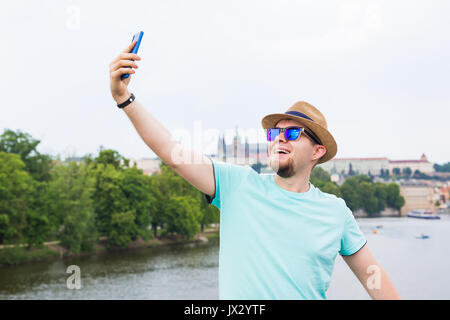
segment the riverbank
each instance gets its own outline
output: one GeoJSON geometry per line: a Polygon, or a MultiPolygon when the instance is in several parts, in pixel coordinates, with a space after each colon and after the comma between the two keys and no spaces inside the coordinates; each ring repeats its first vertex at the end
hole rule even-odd
{"type": "Polygon", "coordinates": [[[0,249],[0,267],[10,265],[16,265],[41,261],[69,258],[83,256],[102,254],[107,254],[108,252],[123,251],[136,249],[157,247],[170,245],[192,243],[200,243],[209,241],[211,239],[219,238],[219,229],[209,228],[205,228],[204,232],[200,233],[190,240],[183,240],[179,237],[167,237],[151,239],[147,241],[145,241],[139,238],[125,247],[119,248],[115,248],[107,247],[105,238],[101,238],[98,244],[97,244],[92,252],[84,253],[73,253],[59,245],[58,241],[47,243],[41,247],[27,250],[25,245],[12,246],[6,247],[0,249]]]}

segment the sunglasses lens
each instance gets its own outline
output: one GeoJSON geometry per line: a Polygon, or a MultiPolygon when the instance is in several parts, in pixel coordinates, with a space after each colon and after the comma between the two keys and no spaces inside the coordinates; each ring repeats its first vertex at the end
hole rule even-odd
{"type": "Polygon", "coordinates": [[[267,139],[268,141],[272,141],[276,139],[276,138],[280,133],[280,129],[279,129],[272,128],[267,130],[267,139]]]}
{"type": "Polygon", "coordinates": [[[290,128],[285,131],[285,136],[287,140],[295,140],[299,137],[300,131],[300,129],[298,128],[290,128]]]}

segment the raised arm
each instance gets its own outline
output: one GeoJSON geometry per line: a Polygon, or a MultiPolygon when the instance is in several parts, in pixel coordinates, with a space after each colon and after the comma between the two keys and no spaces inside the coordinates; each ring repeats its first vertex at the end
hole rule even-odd
{"type": "MultiPolygon", "coordinates": [[[[213,196],[215,192],[215,186],[213,168],[211,160],[205,156],[194,151],[183,147],[173,138],[171,134],[155,117],[151,115],[141,103],[137,99],[123,109],[133,124],[140,136],[150,149],[166,164],[200,191],[208,195],[213,196]]],[[[128,85],[135,71],[138,67],[134,61],[142,59],[136,54],[128,53],[137,41],[134,41],[115,59],[110,64],[110,86],[112,96],[117,103],[122,103],[130,97],[128,89],[128,85]],[[121,74],[131,74],[128,78],[121,80],[121,74]]]]}

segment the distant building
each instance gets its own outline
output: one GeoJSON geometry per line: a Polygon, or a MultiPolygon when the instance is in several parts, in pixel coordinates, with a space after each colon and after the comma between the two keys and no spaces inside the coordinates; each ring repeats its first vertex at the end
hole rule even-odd
{"type": "Polygon", "coordinates": [[[443,203],[448,203],[446,202],[450,201],[450,183],[446,183],[440,188],[441,198],[441,199],[443,203]]]}
{"type": "Polygon", "coordinates": [[[389,170],[389,160],[385,156],[380,158],[334,158],[324,163],[318,165],[331,174],[348,175],[351,169],[355,174],[364,174],[369,175],[369,173],[374,176],[379,176],[382,170],[389,170]]]}
{"type": "Polygon", "coordinates": [[[143,170],[143,173],[147,175],[151,175],[154,173],[159,173],[160,171],[160,160],[159,158],[156,158],[152,159],[144,159],[136,160],[130,159],[130,166],[132,167],[136,162],[136,167],[139,169],[143,170]]]}
{"type": "Polygon", "coordinates": [[[267,152],[268,145],[266,141],[259,142],[253,143],[249,143],[247,137],[244,142],[241,139],[237,133],[236,133],[231,144],[226,144],[225,137],[224,135],[219,135],[217,146],[217,154],[216,159],[220,161],[233,163],[243,165],[250,165],[258,163],[258,162],[264,165],[268,165],[268,150],[267,152]]]}
{"type": "Polygon", "coordinates": [[[331,174],[348,175],[353,171],[354,174],[363,174],[375,176],[381,176],[381,170],[392,175],[394,168],[399,168],[401,175],[404,169],[408,167],[411,169],[411,175],[413,175],[416,170],[426,174],[430,174],[434,173],[433,163],[429,162],[424,153],[419,160],[390,160],[386,157],[374,158],[334,158],[327,162],[318,165],[331,174]]]}
{"type": "Polygon", "coordinates": [[[403,169],[408,167],[412,170],[411,171],[412,176],[416,170],[418,170],[423,173],[427,174],[431,174],[434,173],[433,163],[429,162],[425,154],[422,154],[421,158],[418,160],[389,160],[389,172],[392,176],[393,172],[394,167],[395,168],[399,168],[402,173],[403,169]]]}
{"type": "Polygon", "coordinates": [[[433,187],[428,184],[424,183],[402,182],[400,185],[400,194],[405,198],[405,202],[404,206],[400,209],[401,216],[406,216],[409,211],[416,209],[422,209],[426,210],[435,211],[436,208],[434,204],[435,200],[433,187]]]}

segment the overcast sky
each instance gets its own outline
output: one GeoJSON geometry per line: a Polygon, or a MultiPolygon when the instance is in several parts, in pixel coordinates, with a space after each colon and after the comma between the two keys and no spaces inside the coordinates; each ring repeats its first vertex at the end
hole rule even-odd
{"type": "Polygon", "coordinates": [[[338,144],[337,157],[387,157],[394,160],[418,159],[424,152],[432,162],[442,163],[450,161],[449,125],[450,119],[450,1],[360,1],[281,1],[208,0],[172,1],[38,1],[8,0],[0,3],[1,67],[0,130],[9,129],[25,131],[41,141],[38,151],[64,157],[98,152],[100,145],[117,150],[124,156],[137,159],[153,157],[154,153],[141,140],[125,113],[116,107],[109,90],[109,64],[129,43],[133,34],[141,29],[145,32],[139,55],[143,58],[130,84],[130,91],[173,133],[192,132],[201,127],[205,135],[204,152],[215,151],[215,142],[209,137],[218,132],[231,132],[237,125],[243,132],[259,129],[262,117],[268,113],[284,112],[298,100],[306,101],[317,107],[327,118],[329,129],[338,144]]]}

